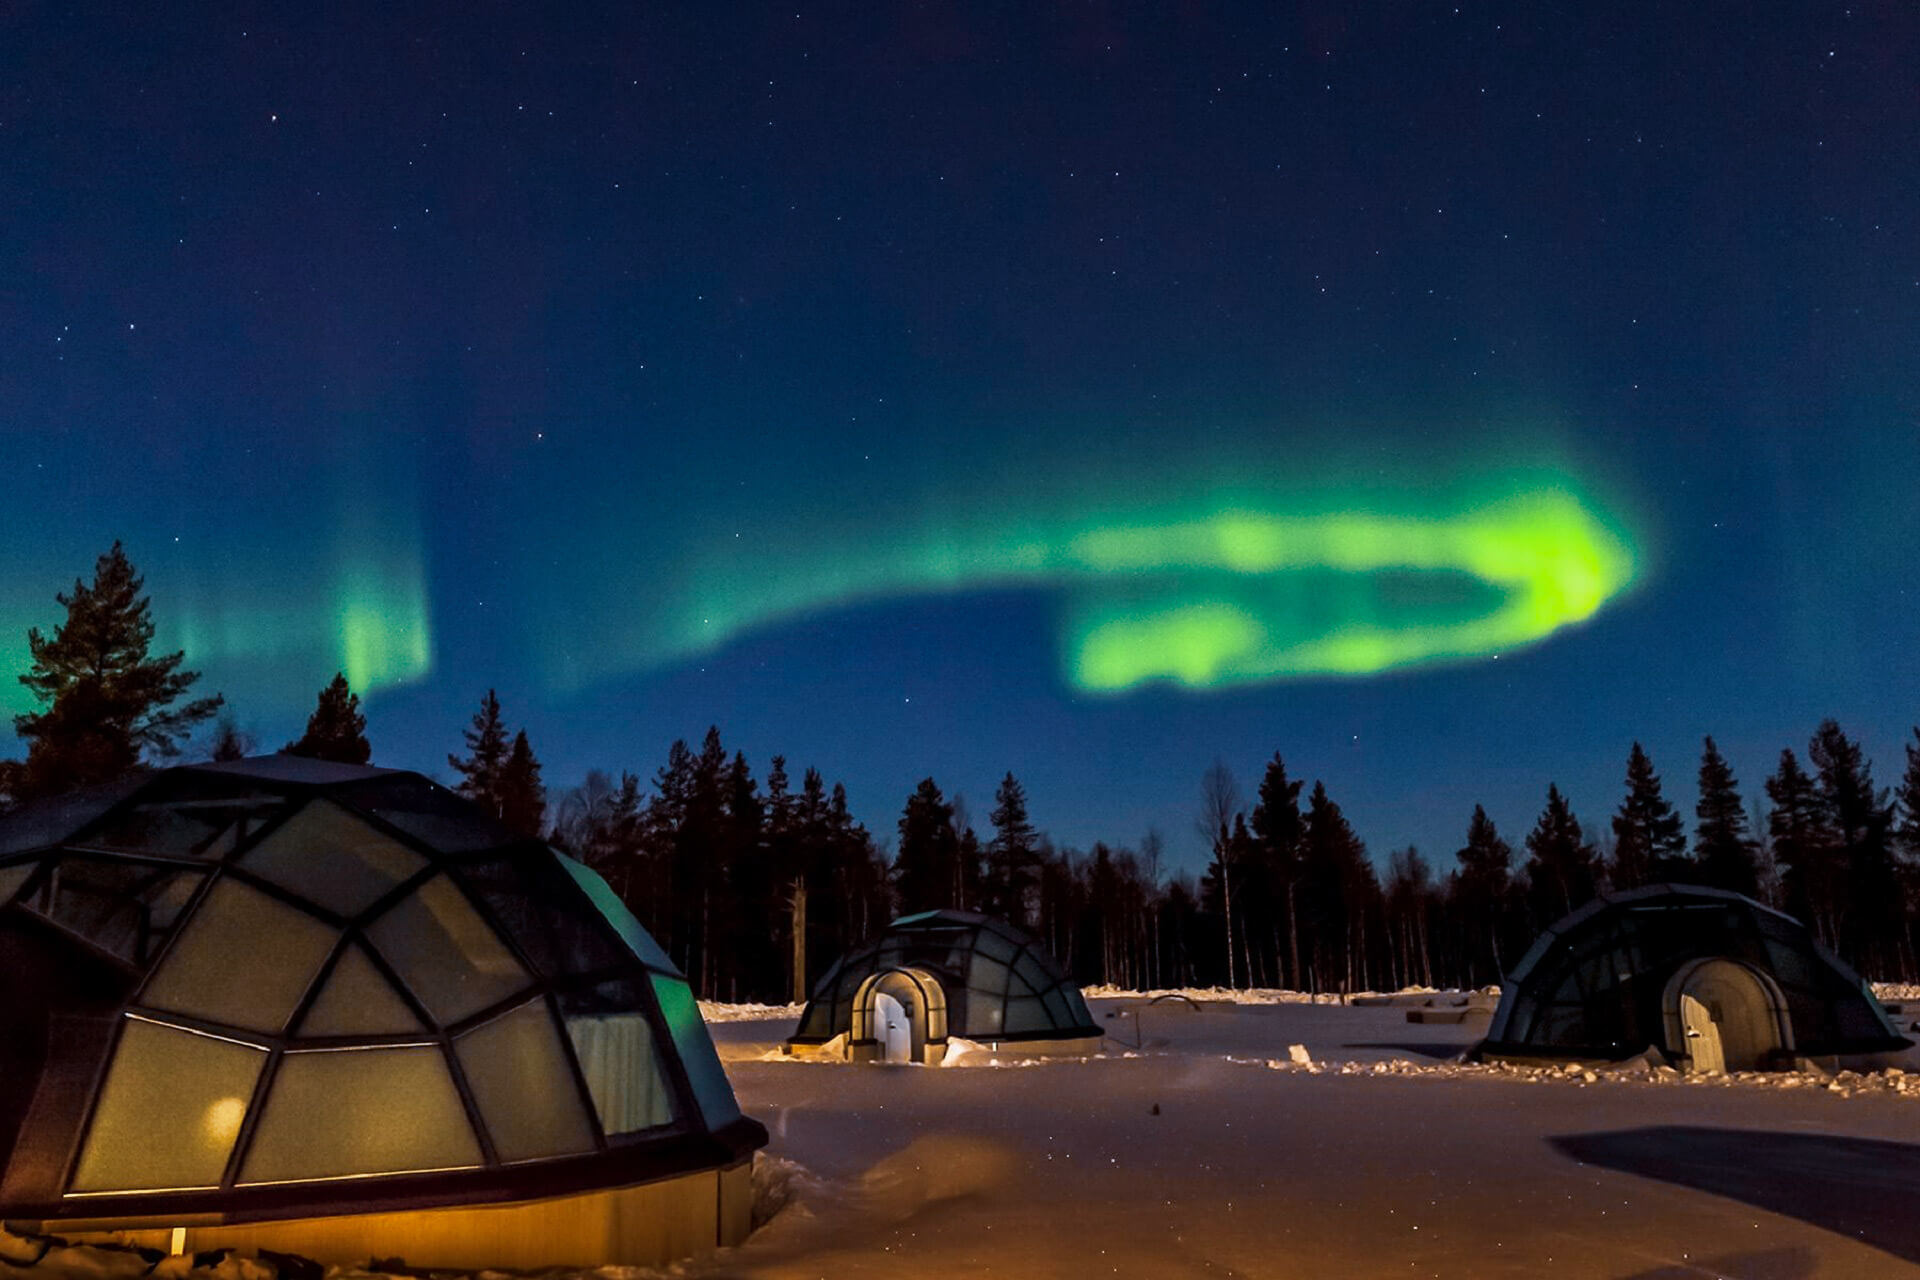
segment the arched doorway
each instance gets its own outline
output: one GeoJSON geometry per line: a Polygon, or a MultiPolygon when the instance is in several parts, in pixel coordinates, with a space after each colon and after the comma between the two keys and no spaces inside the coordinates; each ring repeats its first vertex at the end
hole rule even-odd
{"type": "Polygon", "coordinates": [[[863,982],[854,1000],[850,1049],[855,1057],[888,1062],[926,1062],[929,1044],[938,1052],[947,1039],[945,993],[936,979],[922,969],[891,969],[875,974],[863,982]]]}
{"type": "Polygon", "coordinates": [[[1692,1071],[1711,1074],[1764,1068],[1773,1065],[1781,1051],[1793,1049],[1791,1025],[1782,994],[1769,978],[1747,965],[1721,956],[1694,961],[1682,967],[1668,984],[1664,1000],[1670,1045],[1676,1054],[1687,1056],[1692,1071]]]}
{"type": "Polygon", "coordinates": [[[912,1027],[906,1008],[894,996],[882,991],[875,994],[874,1021],[874,1033],[879,1045],[879,1060],[888,1063],[905,1063],[911,1061],[912,1027]]]}

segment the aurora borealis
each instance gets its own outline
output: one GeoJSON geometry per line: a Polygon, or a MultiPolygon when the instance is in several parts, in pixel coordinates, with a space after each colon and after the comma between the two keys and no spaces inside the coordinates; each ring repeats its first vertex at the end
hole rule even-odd
{"type": "Polygon", "coordinates": [[[638,651],[655,663],[718,647],[750,627],[772,625],[783,617],[895,596],[1029,586],[1055,588],[1071,601],[1061,625],[1062,676],[1083,692],[1117,692],[1162,679],[1194,690],[1312,676],[1363,676],[1397,668],[1512,651],[1589,617],[1632,582],[1633,556],[1623,536],[1566,489],[1542,486],[1453,505],[1362,495],[1375,509],[1332,509],[1308,513],[1234,506],[1182,514],[1148,512],[1056,529],[1036,523],[926,545],[868,530],[871,546],[839,548],[818,564],[785,566],[754,581],[732,581],[720,570],[700,574],[692,602],[659,601],[665,633],[638,651]]]}
{"type": "Polygon", "coordinates": [[[53,598],[117,536],[147,576],[158,624],[265,747],[288,741],[335,668],[365,695],[376,761],[438,772],[485,688],[528,730],[557,791],[596,768],[651,774],[671,741],[717,724],[761,771],[774,751],[845,781],[860,817],[883,836],[921,776],[981,804],[1009,768],[1027,782],[1036,821],[1064,843],[1135,842],[1152,825],[1187,865],[1197,777],[1218,756],[1247,780],[1275,750],[1338,797],[1376,853],[1411,842],[1445,859],[1476,802],[1520,832],[1555,779],[1590,823],[1613,803],[1628,742],[1640,738],[1677,789],[1710,731],[1746,779],[1825,715],[1889,756],[1913,719],[1920,606],[1902,568],[1919,539],[1920,151],[1910,89],[1920,38],[1903,15],[1862,6],[1740,27],[1691,8],[1648,23],[1572,5],[1248,8],[601,6],[462,13],[353,3],[293,14],[196,6],[126,15],[32,7],[0,17],[0,457],[10,485],[0,587],[0,666],[21,668],[26,627],[55,621],[53,598]]]}

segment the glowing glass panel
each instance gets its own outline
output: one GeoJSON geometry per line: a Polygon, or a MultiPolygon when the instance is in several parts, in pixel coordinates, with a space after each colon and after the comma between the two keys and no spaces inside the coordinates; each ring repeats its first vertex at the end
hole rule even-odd
{"type": "Polygon", "coordinates": [[[76,1192],[131,1191],[214,1187],[219,1185],[259,1075],[268,1058],[265,1050],[129,1017],[125,1024],[90,1124],[71,1188],[76,1192]]]}
{"type": "Polygon", "coordinates": [[[403,881],[426,866],[426,860],[327,799],[318,799],[304,807],[242,857],[242,864],[249,870],[337,914],[351,918],[403,881]]]}
{"type": "Polygon", "coordinates": [[[221,878],[184,927],[141,996],[144,1004],[238,1027],[275,1033],[281,1031],[337,940],[335,931],[311,916],[230,878],[221,878]]]}
{"type": "Polygon", "coordinates": [[[299,1035],[308,1037],[359,1035],[401,1034],[423,1030],[417,1017],[357,945],[347,947],[300,1024],[299,1035]]]}
{"type": "Polygon", "coordinates": [[[511,996],[527,986],[530,978],[461,892],[444,874],[431,880],[375,920],[367,931],[367,936],[440,1025],[448,1025],[511,996]]]}
{"type": "Polygon", "coordinates": [[[593,1150],[592,1131],[555,1026],[544,1001],[536,1000],[486,1023],[456,1040],[456,1052],[500,1160],[510,1161],[593,1150]]]}
{"type": "Polygon", "coordinates": [[[351,1050],[288,1052],[282,1058],[244,1161],[240,1182],[253,1183],[475,1167],[483,1158],[444,1058],[436,1045],[351,1050]]]}

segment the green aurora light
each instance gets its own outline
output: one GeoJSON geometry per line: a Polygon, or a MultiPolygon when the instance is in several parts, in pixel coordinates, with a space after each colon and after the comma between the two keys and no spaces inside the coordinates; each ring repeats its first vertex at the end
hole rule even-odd
{"type": "Polygon", "coordinates": [[[1635,581],[1637,556],[1626,531],[1561,477],[1535,477],[1447,503],[1426,494],[1370,494],[1364,507],[1325,510],[1298,498],[1259,505],[1241,499],[973,534],[951,528],[890,545],[879,539],[839,554],[779,559],[749,574],[723,558],[690,565],[680,580],[694,585],[684,606],[655,613],[643,644],[654,665],[710,651],[748,631],[822,611],[905,596],[1024,588],[1057,591],[1066,601],[1061,637],[1064,677],[1082,691],[1109,693],[1161,681],[1192,689],[1213,689],[1289,678],[1355,676],[1511,652],[1590,618],[1635,581]]]}

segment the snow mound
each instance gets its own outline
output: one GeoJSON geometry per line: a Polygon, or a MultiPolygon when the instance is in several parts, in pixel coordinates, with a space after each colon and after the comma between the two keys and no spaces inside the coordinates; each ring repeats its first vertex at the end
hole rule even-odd
{"type": "Polygon", "coordinates": [[[1199,987],[1136,989],[1097,984],[1081,987],[1082,995],[1089,999],[1151,1000],[1169,996],[1181,997],[1199,1004],[1266,1005],[1316,1004],[1321,1005],[1341,1005],[1360,1000],[1377,1001],[1400,997],[1406,998],[1449,995],[1464,998],[1471,995],[1498,997],[1501,991],[1496,984],[1470,991],[1411,986],[1388,992],[1360,991],[1342,994],[1325,992],[1313,993],[1280,988],[1247,988],[1199,987]]]}
{"type": "Polygon", "coordinates": [[[722,1023],[779,1019],[798,1020],[804,1009],[803,1004],[771,1005],[752,1003],[734,1003],[703,1001],[697,1002],[703,1018],[707,1023],[722,1023]]]}

